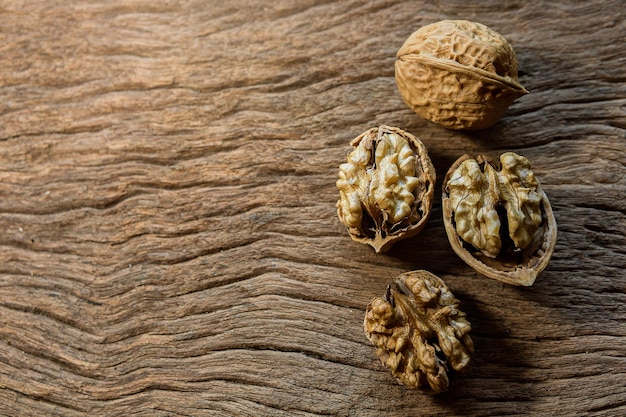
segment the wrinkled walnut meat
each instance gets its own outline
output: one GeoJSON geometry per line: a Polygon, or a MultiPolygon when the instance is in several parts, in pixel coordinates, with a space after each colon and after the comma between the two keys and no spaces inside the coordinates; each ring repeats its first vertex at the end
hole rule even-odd
{"type": "Polygon", "coordinates": [[[412,135],[397,128],[381,126],[366,131],[351,142],[354,149],[347,157],[347,162],[339,166],[339,178],[336,183],[340,193],[340,198],[337,204],[338,217],[354,240],[371,245],[378,252],[383,252],[389,249],[395,241],[416,235],[423,227],[429,215],[434,194],[435,172],[425,147],[421,141],[412,135]]]}
{"type": "Polygon", "coordinates": [[[483,155],[475,159],[465,155],[455,162],[444,179],[442,202],[445,228],[450,242],[456,253],[469,265],[486,276],[512,284],[528,286],[533,284],[537,276],[546,266],[553,252],[556,241],[556,224],[549,201],[532,172],[530,162],[525,158],[510,151],[501,155],[498,164],[483,155]]]}
{"type": "Polygon", "coordinates": [[[377,355],[399,383],[410,388],[419,388],[429,393],[437,393],[447,391],[450,384],[450,377],[456,372],[461,373],[467,370],[473,350],[473,343],[469,335],[471,328],[463,313],[458,308],[458,301],[440,278],[426,271],[420,270],[405,273],[397,277],[393,284],[388,287],[385,296],[374,298],[367,307],[364,323],[365,334],[376,348],[377,355]]]}

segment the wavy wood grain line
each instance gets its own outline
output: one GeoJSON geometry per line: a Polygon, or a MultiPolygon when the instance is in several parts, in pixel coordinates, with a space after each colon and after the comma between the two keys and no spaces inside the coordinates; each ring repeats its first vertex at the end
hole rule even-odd
{"type": "Polygon", "coordinates": [[[624,237],[626,233],[626,148],[622,33],[626,21],[620,2],[437,2],[277,1],[252,7],[242,0],[211,4],[191,0],[162,4],[143,0],[94,2],[40,2],[0,4],[3,61],[0,70],[0,291],[0,415],[241,415],[245,416],[502,415],[549,415],[614,416],[626,411],[624,237]],[[553,260],[532,288],[518,289],[478,276],[453,254],[442,227],[439,191],[444,172],[461,153],[496,152],[514,149],[528,156],[551,200],[559,226],[559,240],[553,260]],[[519,56],[522,83],[532,92],[514,104],[500,123],[483,133],[447,132],[417,118],[403,103],[394,85],[393,60],[398,47],[416,27],[444,18],[468,18],[488,24],[511,40],[519,56]],[[361,330],[365,306],[400,272],[425,267],[445,278],[471,320],[476,350],[472,370],[444,397],[423,396],[398,386],[379,362],[361,330]],[[335,216],[337,166],[346,159],[349,141],[368,128],[382,123],[404,127],[425,141],[440,178],[431,219],[420,236],[397,244],[390,253],[373,256],[371,249],[351,241],[335,216]]]}

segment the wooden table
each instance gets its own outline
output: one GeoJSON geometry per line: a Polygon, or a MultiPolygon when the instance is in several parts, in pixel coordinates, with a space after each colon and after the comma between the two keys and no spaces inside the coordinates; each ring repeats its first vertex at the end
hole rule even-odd
{"type": "Polygon", "coordinates": [[[251,7],[249,0],[156,2],[146,0],[38,1],[18,2],[0,1],[0,414],[14,416],[172,415],[313,416],[413,416],[494,415],[617,416],[626,414],[626,22],[626,7],[622,1],[463,1],[267,1],[251,7]],[[452,162],[463,153],[500,152],[511,150],[527,156],[551,201],[560,230],[553,260],[531,288],[515,287],[478,275],[452,252],[441,221],[441,178],[452,162]],[[513,104],[502,120],[488,130],[472,133],[450,131],[420,119],[403,102],[394,82],[394,55],[408,35],[423,25],[447,18],[480,21],[504,35],[514,45],[520,64],[520,82],[531,92],[513,104]],[[445,280],[471,321],[475,350],[471,371],[444,395],[428,396],[398,385],[379,361],[362,328],[365,307],[397,274],[426,268],[445,280]],[[338,165],[345,161],[351,138],[380,123],[400,127],[423,139],[439,176],[431,220],[421,234],[381,254],[351,240],[336,215],[338,165]]]}

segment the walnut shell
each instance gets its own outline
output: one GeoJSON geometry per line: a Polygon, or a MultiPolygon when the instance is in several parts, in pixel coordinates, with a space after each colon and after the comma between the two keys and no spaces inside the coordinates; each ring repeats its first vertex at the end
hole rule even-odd
{"type": "Polygon", "coordinates": [[[547,265],[554,251],[557,237],[557,225],[548,198],[533,174],[529,160],[512,152],[501,154],[499,163],[494,163],[488,156],[480,155],[475,158],[465,155],[458,159],[447,172],[443,182],[442,204],[443,220],[448,239],[453,249],[468,265],[485,276],[515,285],[528,286],[533,284],[537,276],[547,265]]]}
{"type": "Polygon", "coordinates": [[[474,349],[472,340],[469,334],[471,327],[464,313],[458,309],[459,302],[450,291],[443,280],[428,271],[420,270],[400,274],[388,288],[384,297],[375,297],[367,307],[364,322],[365,335],[376,348],[377,355],[399,383],[410,388],[419,388],[428,393],[437,393],[447,391],[450,383],[450,378],[455,372],[462,373],[467,372],[474,349]]]}
{"type": "Polygon", "coordinates": [[[480,23],[461,20],[445,20],[422,27],[407,39],[398,52],[395,64],[395,76],[397,85],[405,102],[421,117],[451,129],[475,130],[489,127],[500,119],[512,102],[528,92],[518,81],[518,63],[513,49],[504,37],[480,23]]]}
{"type": "Polygon", "coordinates": [[[385,252],[398,240],[414,236],[422,230],[429,215],[432,204],[436,177],[434,168],[423,143],[413,135],[400,129],[383,125],[364,132],[352,141],[353,151],[348,155],[346,163],[340,165],[339,178],[336,183],[340,193],[340,198],[337,203],[337,213],[341,222],[347,229],[353,240],[371,245],[377,252],[385,252]]]}

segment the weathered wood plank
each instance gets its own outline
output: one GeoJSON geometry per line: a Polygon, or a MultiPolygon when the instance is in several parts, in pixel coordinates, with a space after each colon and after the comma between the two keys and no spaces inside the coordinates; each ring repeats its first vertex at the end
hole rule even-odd
{"type": "Polygon", "coordinates": [[[0,2],[0,303],[0,415],[245,415],[249,416],[500,415],[614,416],[626,413],[626,150],[625,9],[620,1],[495,2],[276,1],[250,7],[246,1],[203,2],[89,1],[71,3],[60,1],[0,2]],[[425,231],[382,255],[351,241],[335,215],[337,166],[344,161],[349,141],[366,129],[383,123],[406,129],[424,140],[440,178],[461,153],[516,151],[528,156],[552,203],[560,229],[555,257],[532,288],[515,288],[479,276],[454,255],[445,236],[438,199],[425,231]],[[394,55],[406,37],[420,26],[445,18],[479,20],[503,34],[515,47],[520,63],[520,81],[532,92],[515,103],[499,123],[485,132],[452,132],[422,121],[403,104],[393,78],[394,55]],[[445,395],[430,398],[397,385],[377,359],[361,328],[365,307],[397,275],[411,269],[428,269],[445,279],[471,320],[476,348],[472,370],[445,395]]]}

